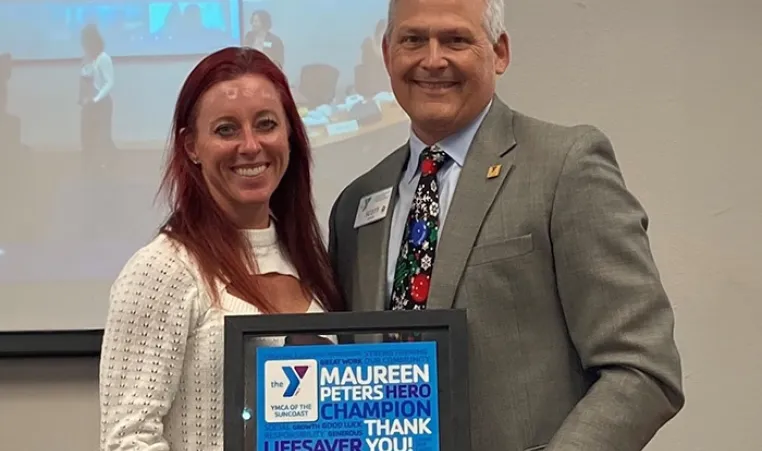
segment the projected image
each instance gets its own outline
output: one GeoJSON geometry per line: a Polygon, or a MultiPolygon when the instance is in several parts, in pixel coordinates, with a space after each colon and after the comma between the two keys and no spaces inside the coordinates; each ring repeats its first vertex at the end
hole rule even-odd
{"type": "Polygon", "coordinates": [[[406,120],[404,112],[396,105],[383,64],[381,52],[381,42],[386,23],[387,2],[382,0],[351,2],[343,0],[294,1],[264,0],[243,1],[242,13],[244,38],[243,44],[259,49],[281,64],[292,82],[292,88],[313,144],[317,147],[354,136],[369,130],[377,129],[406,120]]]}
{"type": "Polygon", "coordinates": [[[21,138],[33,151],[83,152],[91,162],[110,152],[163,151],[166,144],[174,102],[181,83],[192,66],[207,53],[232,44],[258,48],[279,64],[287,75],[314,146],[318,148],[408,120],[394,100],[381,56],[381,41],[385,25],[387,0],[350,1],[346,0],[229,0],[214,2],[160,2],[88,3],[0,2],[0,10],[5,9],[0,25],[0,50],[13,57],[16,75],[11,83],[7,108],[21,121],[21,138]],[[28,60],[49,59],[46,65],[30,64],[28,60]],[[155,56],[150,61],[138,56],[155,56]]]}
{"type": "MultiPolygon", "coordinates": [[[[57,299],[79,303],[91,316],[67,323],[51,312],[45,325],[36,314],[28,318],[43,328],[102,327],[110,285],[131,254],[153,237],[165,217],[164,205],[156,199],[175,102],[184,78],[204,55],[232,44],[259,48],[281,67],[287,76],[315,152],[315,197],[323,227],[335,195],[349,182],[403,142],[409,130],[407,117],[394,99],[381,56],[381,43],[389,0],[265,0],[185,2],[134,1],[100,2],[0,1],[0,208],[7,213],[0,222],[0,299],[47,299],[49,309],[59,305],[57,299]]],[[[0,315],[0,331],[12,320],[0,315]]],[[[13,324],[25,324],[18,316],[13,324]]]]}
{"type": "Polygon", "coordinates": [[[86,25],[97,25],[109,46],[111,57],[131,57],[204,54],[225,46],[238,44],[240,40],[240,16],[238,0],[188,2],[131,0],[115,1],[47,1],[30,0],[26,1],[0,1],[0,52],[10,52],[16,60],[54,60],[77,59],[81,57],[80,32],[86,25]]]}

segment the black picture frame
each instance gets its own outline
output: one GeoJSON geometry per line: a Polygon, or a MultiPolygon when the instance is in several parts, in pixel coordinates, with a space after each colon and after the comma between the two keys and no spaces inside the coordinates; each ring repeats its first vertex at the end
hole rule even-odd
{"type": "MultiPolygon", "coordinates": [[[[427,332],[444,330],[449,337],[446,349],[438,348],[438,362],[446,361],[446,367],[439,366],[440,379],[442,373],[446,372],[449,380],[457,380],[458,384],[440,388],[439,394],[442,405],[455,406],[469,406],[467,316],[466,311],[461,309],[420,311],[385,311],[312,313],[280,315],[231,315],[225,317],[224,348],[224,451],[255,451],[246,448],[244,433],[245,424],[242,414],[245,408],[245,341],[251,336],[282,336],[292,334],[326,335],[359,334],[377,334],[406,331],[427,332]]],[[[448,422],[440,427],[440,439],[447,434],[446,441],[440,441],[442,450],[470,451],[471,447],[470,408],[449,408],[439,417],[448,422]]]]}
{"type": "Polygon", "coordinates": [[[103,329],[90,329],[88,330],[62,330],[40,331],[0,331],[0,358],[49,358],[72,357],[100,357],[103,329]]]}

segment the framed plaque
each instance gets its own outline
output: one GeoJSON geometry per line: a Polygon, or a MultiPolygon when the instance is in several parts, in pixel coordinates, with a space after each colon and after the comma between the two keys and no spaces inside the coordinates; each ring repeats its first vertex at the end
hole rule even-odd
{"type": "Polygon", "coordinates": [[[225,323],[224,412],[224,450],[230,451],[470,451],[470,439],[466,311],[462,310],[431,310],[423,311],[340,312],[281,315],[228,316],[225,323]]]}

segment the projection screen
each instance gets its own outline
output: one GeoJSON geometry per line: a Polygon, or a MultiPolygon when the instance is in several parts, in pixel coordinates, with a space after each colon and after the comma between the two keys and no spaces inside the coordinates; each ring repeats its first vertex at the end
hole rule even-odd
{"type": "Polygon", "coordinates": [[[181,84],[193,66],[206,54],[231,44],[259,47],[282,65],[288,77],[313,146],[315,191],[318,213],[325,232],[330,208],[340,190],[407,139],[409,120],[393,99],[381,55],[381,37],[386,21],[387,0],[228,0],[191,2],[127,0],[119,1],[76,1],[0,0],[0,177],[3,218],[0,222],[0,333],[96,331],[104,326],[110,286],[127,259],[154,236],[166,216],[165,204],[155,197],[164,161],[174,103],[181,84]],[[112,64],[111,74],[93,73],[84,62],[85,49],[99,43],[112,64]],[[265,39],[255,39],[254,30],[270,27],[265,39]]]}

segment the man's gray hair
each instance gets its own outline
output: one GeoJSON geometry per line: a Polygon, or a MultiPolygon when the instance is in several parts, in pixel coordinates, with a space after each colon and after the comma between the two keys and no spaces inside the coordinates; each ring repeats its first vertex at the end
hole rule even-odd
{"type": "MultiPolygon", "coordinates": [[[[483,0],[486,4],[485,12],[483,20],[483,26],[489,38],[493,44],[497,42],[501,35],[505,32],[504,15],[504,0],[483,0]]],[[[389,0],[387,26],[384,36],[387,40],[393,31],[396,8],[400,0],[389,0]]],[[[475,1],[473,0],[465,0],[468,1],[475,1]]]]}

